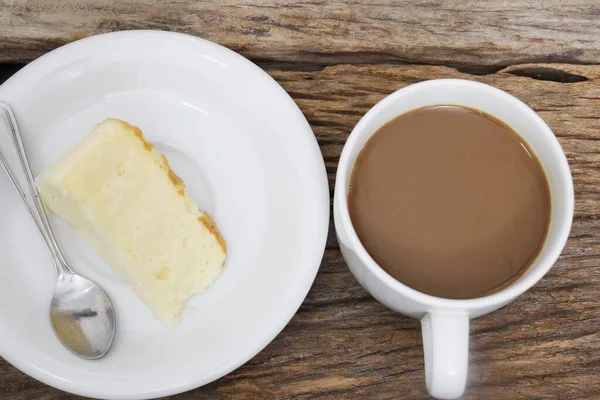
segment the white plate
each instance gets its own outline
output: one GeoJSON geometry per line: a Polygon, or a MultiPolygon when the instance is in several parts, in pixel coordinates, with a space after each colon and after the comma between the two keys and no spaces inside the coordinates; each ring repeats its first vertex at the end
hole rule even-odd
{"type": "Polygon", "coordinates": [[[182,324],[175,328],[163,326],[113,271],[96,256],[70,227],[54,218],[58,239],[75,269],[100,284],[108,292],[116,307],[119,327],[111,353],[99,361],[83,361],[64,349],[54,336],[47,317],[54,279],[53,269],[43,243],[5,176],[0,176],[0,354],[13,365],[42,382],[72,393],[101,398],[135,399],[157,397],[181,392],[209,383],[245,363],[267,345],[291,319],[305,297],[313,281],[323,255],[329,220],[329,193],[323,160],[313,133],[300,110],[282,88],[263,71],[236,53],[210,42],[186,35],[162,32],[134,31],[96,36],[66,45],[32,62],[0,87],[0,99],[14,106],[35,175],[47,167],[105,117],[117,117],[139,126],[158,149],[165,152],[176,172],[182,176],[192,197],[214,217],[228,243],[229,251],[224,273],[206,293],[194,297],[189,304],[197,310],[184,316],[182,324]]]}

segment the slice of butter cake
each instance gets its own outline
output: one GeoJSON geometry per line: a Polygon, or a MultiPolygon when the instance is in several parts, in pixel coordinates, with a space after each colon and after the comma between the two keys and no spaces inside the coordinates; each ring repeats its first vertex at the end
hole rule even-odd
{"type": "Polygon", "coordinates": [[[171,169],[165,156],[154,150],[152,145],[145,140],[140,129],[118,119],[108,119],[95,127],[91,133],[36,179],[41,198],[48,208],[77,229],[106,262],[125,278],[137,294],[162,321],[171,324],[177,324],[187,299],[192,295],[204,291],[221,273],[226,256],[226,244],[208,213],[199,211],[194,201],[186,194],[183,182],[171,169]]]}

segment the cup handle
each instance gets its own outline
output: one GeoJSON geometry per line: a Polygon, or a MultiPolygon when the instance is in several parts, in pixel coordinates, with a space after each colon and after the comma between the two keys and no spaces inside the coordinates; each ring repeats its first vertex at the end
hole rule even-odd
{"type": "Polygon", "coordinates": [[[469,325],[469,317],[467,312],[451,312],[433,311],[426,314],[421,322],[424,351],[426,380],[427,388],[431,396],[441,399],[456,399],[463,394],[466,384],[468,363],[469,325]]]}

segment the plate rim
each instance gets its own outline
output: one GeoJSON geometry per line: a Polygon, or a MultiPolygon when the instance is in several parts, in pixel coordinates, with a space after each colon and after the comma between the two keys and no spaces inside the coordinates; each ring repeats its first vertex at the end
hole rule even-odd
{"type": "Polygon", "coordinates": [[[245,364],[259,353],[278,336],[296,314],[312,287],[325,253],[330,224],[330,196],[328,176],[323,156],[311,126],[298,106],[284,88],[264,70],[240,54],[214,42],[184,33],[155,30],[131,30],[105,33],[91,36],[68,43],[40,56],[15,73],[0,86],[0,99],[5,100],[5,91],[9,93],[19,86],[19,81],[29,74],[50,69],[51,65],[45,66],[44,63],[54,63],[53,67],[62,64],[67,64],[77,59],[77,53],[85,49],[82,45],[94,46],[108,40],[113,41],[128,39],[150,40],[158,38],[168,38],[179,41],[195,42],[200,46],[208,46],[233,57],[246,66],[245,70],[250,70],[266,78],[265,83],[274,87],[281,95],[281,100],[287,100],[293,112],[299,117],[299,122],[305,126],[300,128],[313,137],[312,142],[314,162],[319,164],[318,193],[322,198],[322,204],[314,210],[321,214],[315,232],[317,246],[309,264],[310,269],[305,268],[303,281],[295,284],[298,290],[297,297],[282,314],[280,322],[274,324],[272,330],[253,346],[233,362],[223,366],[210,374],[201,376],[194,381],[159,389],[121,395],[90,389],[72,384],[71,381],[60,379],[59,375],[32,366],[20,358],[19,353],[11,352],[10,345],[0,339],[0,356],[17,369],[44,384],[69,393],[95,398],[112,399],[150,399],[177,394],[198,388],[210,383],[226,375],[245,364]],[[57,57],[69,52],[73,53],[60,62],[56,63],[57,57]]]}

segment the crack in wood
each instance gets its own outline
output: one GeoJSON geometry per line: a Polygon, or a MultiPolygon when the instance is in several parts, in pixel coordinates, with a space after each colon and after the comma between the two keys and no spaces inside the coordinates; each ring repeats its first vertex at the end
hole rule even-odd
{"type": "Polygon", "coordinates": [[[573,83],[584,82],[589,80],[587,77],[552,68],[538,67],[525,67],[527,68],[511,69],[505,72],[513,75],[523,77],[527,77],[532,79],[562,83],[573,83]]]}
{"type": "Polygon", "coordinates": [[[458,72],[471,75],[479,76],[495,74],[507,66],[500,66],[478,65],[465,65],[463,66],[456,66],[454,67],[458,72]]]}

